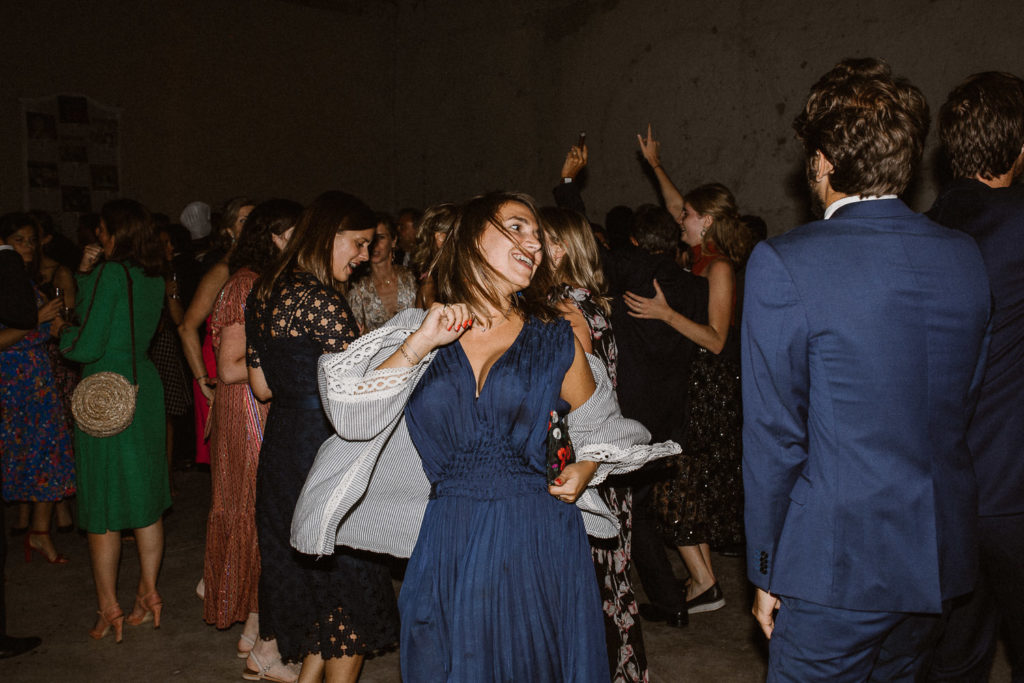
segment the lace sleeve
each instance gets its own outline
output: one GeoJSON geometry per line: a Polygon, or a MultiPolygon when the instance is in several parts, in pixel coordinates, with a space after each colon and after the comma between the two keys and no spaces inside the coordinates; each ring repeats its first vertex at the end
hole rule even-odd
{"type": "Polygon", "coordinates": [[[340,293],[323,287],[310,288],[302,299],[295,314],[296,324],[291,333],[293,336],[298,332],[306,334],[320,346],[322,353],[337,353],[345,350],[359,335],[355,320],[345,299],[340,293]]]}
{"type": "Polygon", "coordinates": [[[372,438],[401,414],[408,394],[435,353],[431,352],[416,366],[399,368],[375,369],[390,356],[423,319],[423,311],[411,309],[396,316],[394,324],[379,328],[353,342],[344,353],[326,354],[319,360],[319,378],[321,395],[327,407],[328,416],[339,435],[346,439],[363,440],[372,438]]]}

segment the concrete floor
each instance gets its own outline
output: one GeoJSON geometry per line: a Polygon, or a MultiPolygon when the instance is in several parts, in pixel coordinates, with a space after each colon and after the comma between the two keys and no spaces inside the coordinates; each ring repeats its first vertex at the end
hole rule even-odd
{"type": "MultiPolygon", "coordinates": [[[[202,573],[206,515],[209,496],[209,475],[200,471],[175,472],[178,495],[165,521],[166,551],[159,587],[164,603],[161,628],[125,626],[124,642],[116,646],[111,635],[97,642],[86,635],[94,622],[95,603],[85,538],[78,534],[59,534],[54,537],[59,550],[72,560],[65,566],[44,564],[37,555],[31,564],[24,563],[19,538],[10,539],[7,572],[8,628],[11,635],[38,635],[44,639],[41,648],[20,657],[0,661],[0,679],[3,683],[57,681],[240,681],[244,662],[234,655],[241,624],[222,632],[203,623],[202,604],[193,590],[202,573]]],[[[680,681],[763,682],[766,669],[766,647],[749,614],[749,592],[741,560],[715,556],[714,563],[729,604],[720,611],[692,616],[690,627],[679,629],[643,622],[652,683],[674,683],[680,681]]],[[[126,612],[131,606],[138,573],[138,562],[133,543],[124,543],[118,595],[126,612]]],[[[397,653],[366,661],[361,683],[397,683],[400,679],[397,653]]],[[[1000,651],[991,681],[999,683],[1010,680],[1006,658],[1000,651]]]]}

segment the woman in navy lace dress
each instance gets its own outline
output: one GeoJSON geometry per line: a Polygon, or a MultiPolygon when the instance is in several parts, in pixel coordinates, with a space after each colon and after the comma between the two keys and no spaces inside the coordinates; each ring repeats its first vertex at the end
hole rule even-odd
{"type": "Polygon", "coordinates": [[[322,194],[304,211],[279,261],[256,282],[247,302],[245,318],[250,387],[259,400],[272,399],[259,457],[255,509],[261,568],[258,592],[260,640],[248,656],[246,677],[292,680],[295,675],[280,662],[302,662],[303,680],[318,680],[326,671],[327,679],[356,681],[363,657],[397,644],[397,620],[394,593],[386,565],[374,557],[345,551],[322,559],[295,553],[288,540],[294,506],[317,451],[332,431],[318,396],[317,363],[322,353],[343,351],[358,335],[355,319],[336,285],[347,280],[354,268],[366,260],[376,221],[373,213],[359,200],[340,191],[322,194]]]}

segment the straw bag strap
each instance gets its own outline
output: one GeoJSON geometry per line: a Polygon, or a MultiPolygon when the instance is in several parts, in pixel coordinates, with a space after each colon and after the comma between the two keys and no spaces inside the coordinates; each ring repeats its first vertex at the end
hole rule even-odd
{"type": "MultiPolygon", "coordinates": [[[[113,261],[124,269],[128,285],[129,318],[131,345],[132,369],[132,384],[138,387],[137,370],[137,362],[135,356],[136,345],[135,334],[133,290],[133,282],[127,267],[121,261],[113,261]]],[[[73,347],[80,337],[84,329],[93,310],[96,295],[103,268],[111,262],[109,261],[100,265],[90,300],[89,306],[78,333],[71,345],[73,347]]]]}

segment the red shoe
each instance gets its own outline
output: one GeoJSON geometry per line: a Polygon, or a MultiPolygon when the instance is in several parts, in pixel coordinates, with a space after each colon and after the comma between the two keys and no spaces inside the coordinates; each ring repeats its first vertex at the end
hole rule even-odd
{"type": "Polygon", "coordinates": [[[25,559],[26,563],[31,562],[33,550],[41,555],[51,564],[67,564],[69,561],[67,557],[55,551],[52,557],[47,556],[43,549],[35,547],[31,543],[32,536],[43,536],[49,539],[49,532],[37,531],[29,531],[25,537],[24,543],[25,559]]]}

